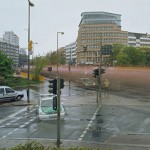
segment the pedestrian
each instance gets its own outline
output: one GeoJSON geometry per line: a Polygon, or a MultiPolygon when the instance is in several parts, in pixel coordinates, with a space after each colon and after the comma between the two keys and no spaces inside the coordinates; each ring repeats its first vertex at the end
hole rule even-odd
{"type": "Polygon", "coordinates": [[[110,84],[108,80],[109,79],[105,79],[103,84],[104,86],[104,95],[107,95],[105,94],[109,95],[109,90],[110,84]]]}

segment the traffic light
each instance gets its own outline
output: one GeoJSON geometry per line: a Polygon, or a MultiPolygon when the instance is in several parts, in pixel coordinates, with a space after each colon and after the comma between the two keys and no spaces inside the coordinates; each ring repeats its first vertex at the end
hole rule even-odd
{"type": "Polygon", "coordinates": [[[54,97],[53,98],[53,110],[55,110],[56,112],[57,108],[57,96],[56,96],[54,97]]]}
{"type": "Polygon", "coordinates": [[[87,46],[85,46],[87,45],[83,46],[83,52],[86,52],[87,50],[87,46]]]}
{"type": "Polygon", "coordinates": [[[101,74],[104,74],[105,73],[105,69],[101,69],[101,74]]]}
{"type": "MultiPolygon", "coordinates": [[[[99,68],[95,69],[94,68],[92,75],[93,73],[93,77],[97,78],[95,77],[99,76],[99,68]]],[[[105,69],[101,68],[101,69],[100,73],[103,74],[105,73],[105,69]]]]}
{"type": "Polygon", "coordinates": [[[93,77],[95,77],[95,79],[98,75],[99,77],[99,69],[97,68],[98,69],[94,69],[93,72],[93,77]]]}
{"type": "Polygon", "coordinates": [[[50,83],[49,86],[49,91],[48,92],[50,93],[57,94],[57,79],[50,79],[49,82],[50,83]]]}
{"type": "Polygon", "coordinates": [[[64,79],[60,79],[60,89],[63,89],[65,85],[64,84],[64,79]]]}
{"type": "Polygon", "coordinates": [[[30,50],[32,50],[32,45],[33,43],[31,39],[28,43],[28,50],[32,51],[30,50]]]}

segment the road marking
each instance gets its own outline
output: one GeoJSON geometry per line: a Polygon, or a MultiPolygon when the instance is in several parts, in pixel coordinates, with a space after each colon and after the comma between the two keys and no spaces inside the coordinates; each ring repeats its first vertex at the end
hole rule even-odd
{"type": "Polygon", "coordinates": [[[1,119],[0,122],[1,123],[10,119],[11,118],[12,118],[25,111],[28,109],[28,106],[16,112],[15,113],[8,116],[4,119],[1,119]]]}
{"type": "MultiPolygon", "coordinates": [[[[28,106],[16,112],[15,113],[8,116],[4,119],[0,120],[0,124],[1,123],[8,120],[13,118],[19,114],[25,111],[27,111],[28,107],[28,106]]],[[[11,134],[19,130],[19,129],[24,127],[32,121],[33,121],[37,118],[35,117],[31,119],[30,118],[29,122],[25,122],[24,124],[19,126],[19,128],[17,128],[3,136],[0,138],[5,138],[11,134]]],[[[12,120],[8,123],[4,125],[0,126],[0,128],[6,127],[7,126],[12,124],[10,123],[13,123],[18,120],[22,118],[20,117],[15,118],[17,119],[12,120]]]]}
{"type": "Polygon", "coordinates": [[[95,119],[98,112],[101,107],[101,105],[99,105],[94,114],[89,122],[87,126],[83,132],[80,136],[78,140],[78,141],[82,141],[83,138],[91,126],[94,120],[95,119]]]}

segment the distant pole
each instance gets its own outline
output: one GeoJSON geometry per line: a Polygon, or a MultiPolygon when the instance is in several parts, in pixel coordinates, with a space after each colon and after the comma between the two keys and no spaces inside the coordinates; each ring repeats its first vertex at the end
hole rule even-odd
{"type": "Polygon", "coordinates": [[[101,53],[102,49],[102,36],[101,34],[100,43],[99,56],[99,76],[97,78],[98,85],[97,86],[97,97],[96,101],[98,104],[100,100],[101,103],[102,92],[101,81],[101,73],[102,59],[102,51],[101,53]]]}
{"type": "Polygon", "coordinates": [[[69,65],[69,89],[70,87],[70,75],[71,71],[70,73],[71,69],[71,49],[70,47],[70,52],[69,65]]]}
{"type": "Polygon", "coordinates": [[[28,0],[28,6],[29,4],[28,13],[28,75],[27,80],[28,78],[28,83],[27,96],[27,102],[30,103],[30,58],[29,49],[30,35],[30,7],[34,7],[34,4],[32,3],[28,0]]]}
{"type": "Polygon", "coordinates": [[[57,81],[57,85],[58,89],[57,94],[58,101],[57,106],[57,148],[60,148],[61,141],[60,140],[60,78],[58,75],[57,81]]]}
{"type": "Polygon", "coordinates": [[[102,93],[101,80],[101,74],[102,60],[102,36],[101,34],[100,47],[100,51],[99,58],[100,56],[99,65],[99,75],[98,80],[99,78],[98,82],[99,84],[99,96],[100,102],[102,102],[101,97],[102,97],[102,93]]]}
{"type": "Polygon", "coordinates": [[[59,62],[58,47],[58,35],[61,34],[62,34],[63,36],[64,32],[57,32],[57,88],[58,86],[57,94],[57,148],[60,148],[61,141],[60,140],[60,80],[58,68],[59,62]]]}

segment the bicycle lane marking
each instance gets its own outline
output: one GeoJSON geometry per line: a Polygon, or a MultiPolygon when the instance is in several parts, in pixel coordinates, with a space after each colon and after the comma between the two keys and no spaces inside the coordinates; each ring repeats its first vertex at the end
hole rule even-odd
{"type": "Polygon", "coordinates": [[[89,122],[87,126],[84,130],[83,132],[78,139],[78,141],[82,141],[83,138],[91,126],[96,117],[97,114],[101,107],[101,105],[99,105],[94,114],[89,122]]]}

